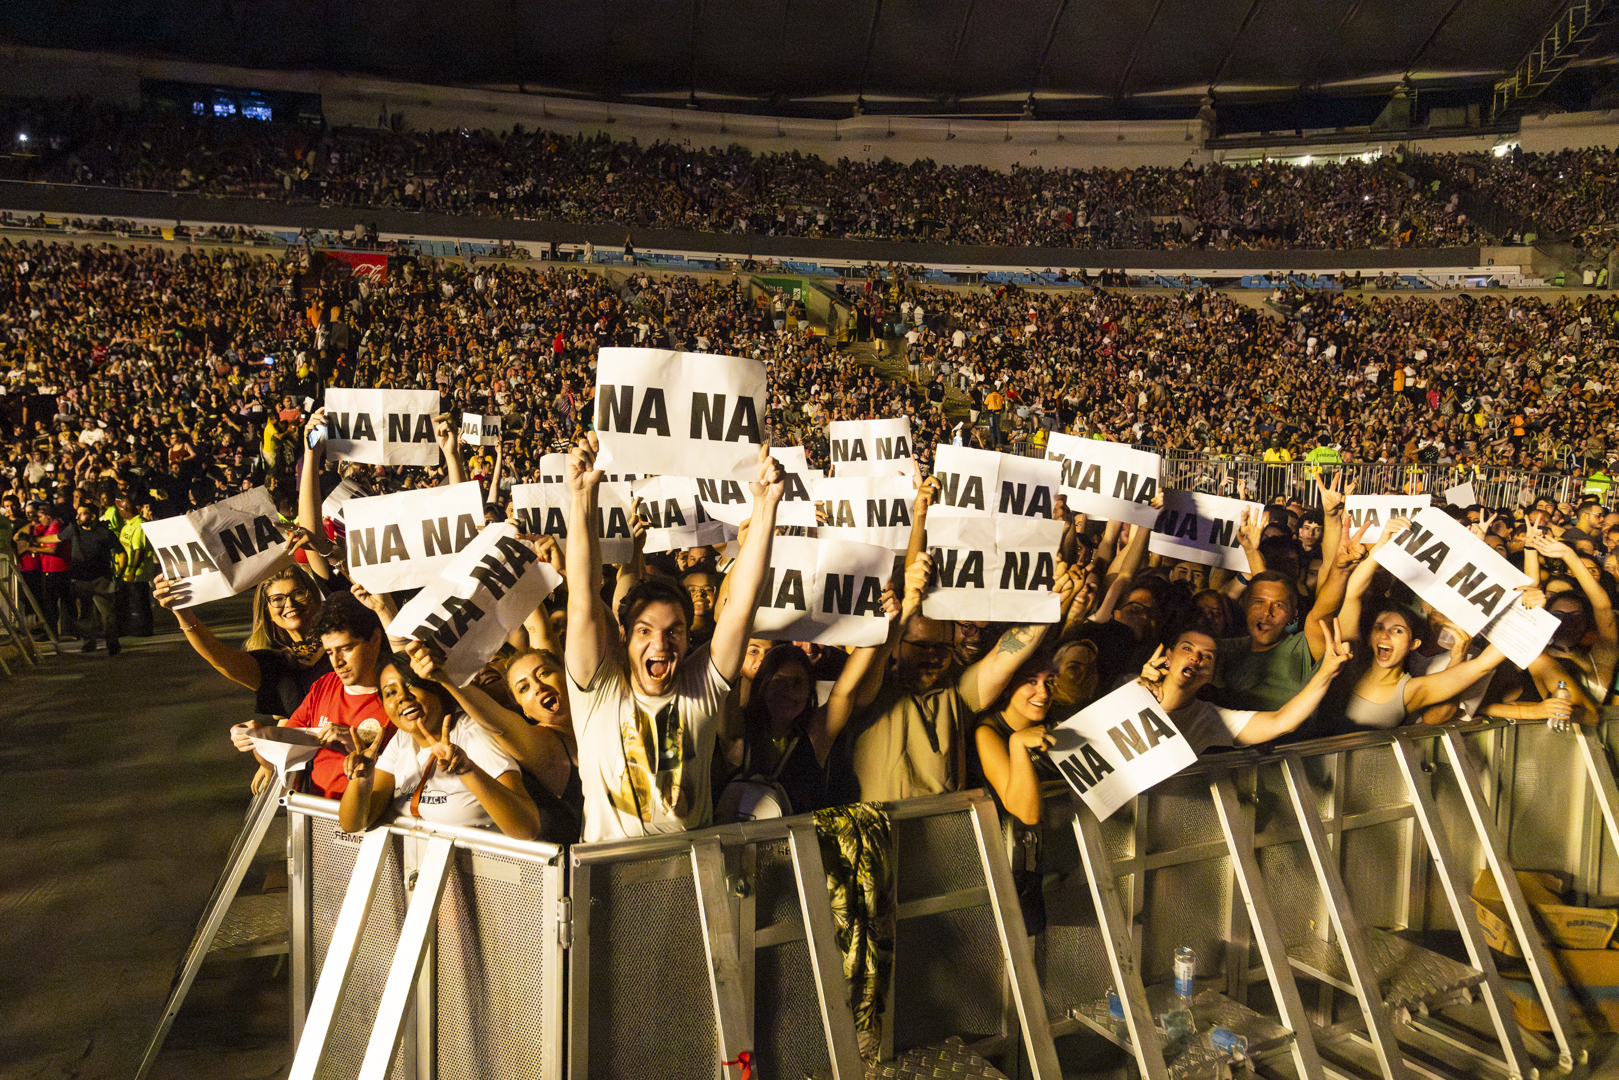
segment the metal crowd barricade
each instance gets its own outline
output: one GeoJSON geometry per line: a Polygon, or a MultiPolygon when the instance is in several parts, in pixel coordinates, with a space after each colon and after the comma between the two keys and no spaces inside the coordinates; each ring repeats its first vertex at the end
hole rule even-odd
{"type": "Polygon", "coordinates": [[[566,929],[561,847],[519,842],[487,830],[432,826],[406,816],[357,836],[338,828],[335,802],[296,794],[289,798],[289,888],[292,917],[293,1078],[375,1078],[560,1076],[563,1013],[562,960],[566,929]]]}
{"type": "MultiPolygon", "coordinates": [[[[709,1080],[746,1057],[758,1075],[866,1077],[814,822],[806,816],[568,848],[517,842],[488,831],[431,826],[406,816],[356,837],[341,832],[331,800],[288,796],[293,939],[294,1080],[319,1077],[687,1077],[709,1080]]],[[[1020,1046],[1032,1080],[1061,1080],[1034,965],[991,802],[976,791],[890,805],[896,891],[893,964],[880,1019],[881,1075],[910,1076],[941,1066],[963,1076],[999,1076],[980,1055],[1020,1046]]]]}
{"type": "MultiPolygon", "coordinates": [[[[568,1077],[679,1077],[713,1080],[717,1066],[748,1050],[756,1076],[827,1076],[843,1080],[869,1075],[861,1058],[814,824],[806,816],[635,840],[574,846],[569,853],[573,928],[569,967],[568,1077]]],[[[892,970],[880,1019],[881,1076],[934,1075],[935,1067],[960,1076],[997,1076],[980,1057],[1021,1042],[1027,1074],[1037,1080],[1061,1077],[993,806],[979,793],[961,793],[886,804],[892,823],[891,858],[897,885],[892,970]]]]}
{"type": "MultiPolygon", "coordinates": [[[[1569,1068],[1585,1054],[1567,986],[1515,875],[1518,865],[1567,873],[1581,898],[1619,891],[1619,792],[1609,758],[1619,725],[1564,735],[1543,725],[1487,721],[1435,728],[1416,726],[1208,756],[1101,821],[1059,787],[1049,787],[1043,835],[1047,931],[1027,936],[997,814],[983,793],[968,792],[889,803],[894,929],[892,963],[875,1024],[857,1030],[818,834],[808,815],[565,848],[400,818],[353,837],[339,830],[333,801],[287,795],[294,1078],[677,1077],[712,1080],[746,1057],[757,1076],[1002,1076],[986,1059],[1031,1080],[1056,1080],[1058,1038],[1099,1036],[1123,1048],[1148,1080],[1222,1075],[1232,1060],[1213,1028],[1245,1038],[1248,1063],[1262,1073],[1314,1080],[1360,1077],[1533,1077],[1541,1067],[1569,1068]],[[1494,879],[1523,954],[1509,983],[1496,968],[1470,902],[1472,880],[1483,869],[1494,879]],[[1183,944],[1198,955],[1190,1040],[1166,1028],[1173,957],[1183,944]],[[1519,1029],[1508,987],[1544,1010],[1549,1036],[1519,1029]],[[882,1060],[862,1060],[862,1037],[882,1060]]],[[[277,806],[270,792],[257,800],[183,967],[142,1071],[149,1067],[277,806]]]]}
{"type": "Polygon", "coordinates": [[[1140,796],[1103,823],[1052,785],[1046,823],[1049,921],[1040,970],[1057,1037],[1087,1028],[1127,1049],[1147,1078],[1206,1075],[1222,1056],[1208,1035],[1218,1025],[1245,1037],[1254,1063],[1290,1056],[1289,1075],[1306,1078],[1376,1074],[1389,1078],[1482,1075],[1533,1076],[1541,1064],[1567,1069],[1584,1055],[1562,975],[1516,879],[1515,855],[1538,869],[1567,868],[1581,897],[1611,890],[1619,874],[1619,793],[1607,753],[1617,725],[1573,735],[1494,721],[1439,728],[1408,727],[1257,751],[1213,755],[1140,796]],[[1469,901],[1473,876],[1484,867],[1495,880],[1524,955],[1519,993],[1536,998],[1550,1023],[1549,1040],[1521,1029],[1469,901]],[[1161,1017],[1170,1001],[1173,952],[1182,944],[1196,949],[1199,974],[1191,1007],[1200,1035],[1166,1048],[1161,1017]],[[1452,955],[1440,955],[1412,938],[1437,929],[1461,939],[1452,955]],[[1062,846],[1071,825],[1077,853],[1062,846]],[[1110,1015],[1109,989],[1122,1016],[1110,1015]]]}

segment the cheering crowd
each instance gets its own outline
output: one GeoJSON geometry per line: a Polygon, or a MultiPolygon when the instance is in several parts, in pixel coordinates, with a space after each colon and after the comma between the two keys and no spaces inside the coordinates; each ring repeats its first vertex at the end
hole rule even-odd
{"type": "MultiPolygon", "coordinates": [[[[850,286],[851,328],[881,334],[910,377],[885,378],[808,325],[803,307],[734,276],[606,275],[424,260],[397,262],[383,280],[319,277],[298,257],[0,240],[0,325],[4,332],[5,541],[55,630],[80,633],[87,649],[151,630],[151,601],[172,609],[189,642],[225,677],[254,691],[262,718],[325,732],[309,782],[341,801],[344,827],[362,828],[390,807],[546,839],[601,838],[699,826],[738,802],[736,784],[767,788],[794,811],[987,785],[1014,818],[1036,821],[1050,725],[1119,686],[1142,680],[1198,750],[1477,714],[1591,723],[1608,695],[1616,652],[1613,607],[1619,524],[1599,494],[1583,502],[1455,510],[1532,579],[1526,601],[1549,608],[1561,627],[1544,653],[1522,670],[1418,600],[1368,556],[1404,524],[1369,535],[1344,528],[1337,460],[1497,460],[1544,467],[1608,463],[1614,303],[1490,297],[1424,301],[1320,294],[1278,297],[1279,318],[1219,295],[923,289],[896,273],[850,286]],[[891,628],[885,644],[854,650],[757,638],[752,631],[783,481],[773,459],[762,460],[752,519],[732,546],[649,553],[603,568],[590,527],[528,542],[566,581],[468,686],[453,686],[434,647],[382,632],[403,597],[371,595],[347,578],[339,524],[321,502],[344,479],[364,495],[476,479],[491,523],[511,518],[511,487],[538,479],[542,454],[566,450],[572,520],[593,521],[596,358],[604,345],[647,345],[758,358],[769,372],[764,435],[826,469],[828,421],[908,415],[919,460],[910,549],[881,601],[891,628]],[[1239,575],[1148,553],[1148,531],[1067,512],[1052,587],[1063,605],[1058,622],[1008,626],[927,619],[920,608],[937,581],[926,532],[937,483],[925,478],[935,444],[1036,447],[1051,430],[1214,453],[1299,453],[1325,469],[1315,510],[1281,496],[1241,529],[1248,569],[1239,575]],[[275,499],[299,562],[254,589],[254,632],[242,649],[218,639],[158,566],[141,526],[262,483],[275,499]],[[327,385],[440,390],[439,467],[395,468],[329,461],[316,443],[327,385]],[[501,415],[500,446],[462,448],[454,412],[501,415]]],[[[240,725],[233,736],[248,749],[256,727],[240,725]]]]}
{"type": "MultiPolygon", "coordinates": [[[[987,245],[1114,248],[1337,248],[1457,246],[1479,242],[1483,235],[1459,206],[1471,167],[1432,180],[1391,157],[1298,167],[1274,162],[1182,168],[1080,169],[941,167],[931,162],[829,162],[800,153],[754,155],[738,146],[724,150],[565,137],[548,131],[437,131],[337,130],[137,112],[101,104],[13,100],[0,121],[29,136],[28,153],[8,159],[7,178],[258,197],[372,209],[391,207],[443,213],[808,237],[840,237],[987,245]]],[[[1547,217],[1554,202],[1524,208],[1547,217]]]]}

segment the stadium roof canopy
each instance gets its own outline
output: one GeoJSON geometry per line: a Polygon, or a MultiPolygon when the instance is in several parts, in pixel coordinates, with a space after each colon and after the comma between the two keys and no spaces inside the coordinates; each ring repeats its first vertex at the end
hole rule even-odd
{"type": "MultiPolygon", "coordinates": [[[[1032,91],[1042,115],[1119,116],[1166,108],[1191,109],[1212,86],[1219,104],[1381,95],[1406,76],[1421,90],[1458,90],[1484,96],[1539,41],[1567,0],[666,0],[133,0],[54,0],[4,6],[0,35],[13,44],[113,51],[254,67],[324,69],[440,84],[517,85],[532,90],[673,105],[696,99],[703,108],[846,116],[860,95],[869,111],[949,115],[1016,114],[1032,91]]],[[[1616,23],[1586,52],[1586,62],[1614,53],[1616,23]]]]}

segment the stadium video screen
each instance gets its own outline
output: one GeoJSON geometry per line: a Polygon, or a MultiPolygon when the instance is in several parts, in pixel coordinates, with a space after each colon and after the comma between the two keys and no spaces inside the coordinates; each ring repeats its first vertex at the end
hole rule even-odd
{"type": "Polygon", "coordinates": [[[265,90],[176,81],[142,79],[142,99],[144,104],[163,110],[176,110],[200,117],[266,122],[319,124],[322,120],[321,97],[317,94],[265,90]]]}

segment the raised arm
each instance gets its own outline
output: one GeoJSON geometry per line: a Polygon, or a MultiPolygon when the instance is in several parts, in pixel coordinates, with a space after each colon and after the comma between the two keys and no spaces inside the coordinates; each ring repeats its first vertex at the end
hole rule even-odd
{"type": "Polygon", "coordinates": [[[528,722],[525,717],[501,705],[475,683],[462,687],[455,686],[445,675],[438,659],[427,645],[419,641],[412,641],[404,648],[416,677],[433,680],[448,691],[465,714],[491,735],[497,743],[555,795],[561,796],[568,784],[572,767],[566,735],[557,728],[528,722]]]}
{"type": "Polygon", "coordinates": [[[570,494],[566,556],[568,598],[565,661],[568,676],[579,687],[589,686],[608,653],[610,629],[598,598],[600,590],[600,544],[596,532],[597,498],[602,472],[594,468],[596,446],[594,433],[588,433],[570,450],[565,469],[565,479],[570,494]]]}
{"type": "Polygon", "coordinates": [[[262,672],[257,660],[248,652],[225,644],[212,634],[192,609],[176,609],[176,605],[182,602],[188,588],[182,583],[174,583],[162,575],[153,581],[153,598],[164,608],[173,611],[189,645],[224,677],[252,691],[258,691],[262,680],[262,672]]]}
{"type": "Polygon", "coordinates": [[[807,730],[818,760],[824,763],[832,747],[857,709],[869,703],[871,698],[860,700],[858,695],[864,683],[871,682],[871,695],[875,696],[876,680],[867,680],[872,672],[882,673],[903,631],[902,605],[895,597],[891,587],[885,587],[882,596],[884,609],[890,621],[888,637],[881,645],[857,648],[851,652],[830,693],[825,709],[819,710],[809,723],[807,730]]]}
{"type": "Polygon", "coordinates": [[[1414,678],[1407,683],[1404,696],[1407,712],[1415,712],[1434,704],[1444,702],[1461,693],[1495,668],[1505,659],[1505,655],[1494,645],[1489,645],[1475,659],[1453,662],[1439,672],[1414,678]]]}
{"type": "Polygon", "coordinates": [[[1339,615],[1339,623],[1342,628],[1342,640],[1349,642],[1359,641],[1361,637],[1360,625],[1365,594],[1375,576],[1379,564],[1368,556],[1404,530],[1408,520],[1404,518],[1393,518],[1384,528],[1378,540],[1369,551],[1357,551],[1360,536],[1364,533],[1364,526],[1346,545],[1342,545],[1335,561],[1352,560],[1353,569],[1350,573],[1344,591],[1343,601],[1339,615]]]}
{"type": "Polygon", "coordinates": [[[1033,648],[1039,645],[1046,635],[1061,625],[1077,592],[1075,579],[1064,564],[1057,563],[1054,588],[1061,598],[1061,609],[1056,622],[1010,627],[1001,637],[993,649],[963,672],[958,683],[958,688],[969,707],[976,713],[986,707],[1004,691],[1033,648]]]}
{"type": "Polygon", "coordinates": [[[1354,566],[1365,559],[1366,552],[1361,542],[1369,522],[1352,536],[1343,537],[1329,572],[1318,576],[1318,585],[1314,604],[1305,619],[1304,632],[1313,657],[1318,660],[1322,659],[1327,649],[1327,638],[1323,631],[1326,620],[1336,615],[1344,600],[1348,579],[1354,566]]]}
{"type": "Polygon", "coordinates": [[[714,633],[710,643],[710,658],[721,677],[729,683],[735,680],[740,671],[757,608],[758,592],[767,570],[774,537],[777,507],[785,491],[781,467],[769,454],[769,443],[760,446],[759,480],[752,484],[754,507],[746,539],[728,575],[731,585],[726,604],[716,612],[714,633]]]}
{"type": "Polygon", "coordinates": [[[466,471],[460,448],[460,434],[457,428],[452,424],[450,414],[442,413],[435,417],[434,422],[435,436],[443,453],[446,467],[446,487],[466,481],[466,471]]]}
{"type": "Polygon", "coordinates": [[[1327,646],[1315,673],[1300,691],[1278,710],[1256,713],[1234,738],[1239,745],[1251,745],[1268,742],[1295,730],[1315,712],[1334,678],[1350,658],[1350,650],[1338,637],[1336,625],[1320,627],[1327,646]]]}
{"type": "Polygon", "coordinates": [[[499,486],[499,477],[504,464],[504,438],[497,443],[497,451],[495,460],[489,480],[489,489],[485,500],[486,504],[496,504],[500,493],[499,486]]]}

